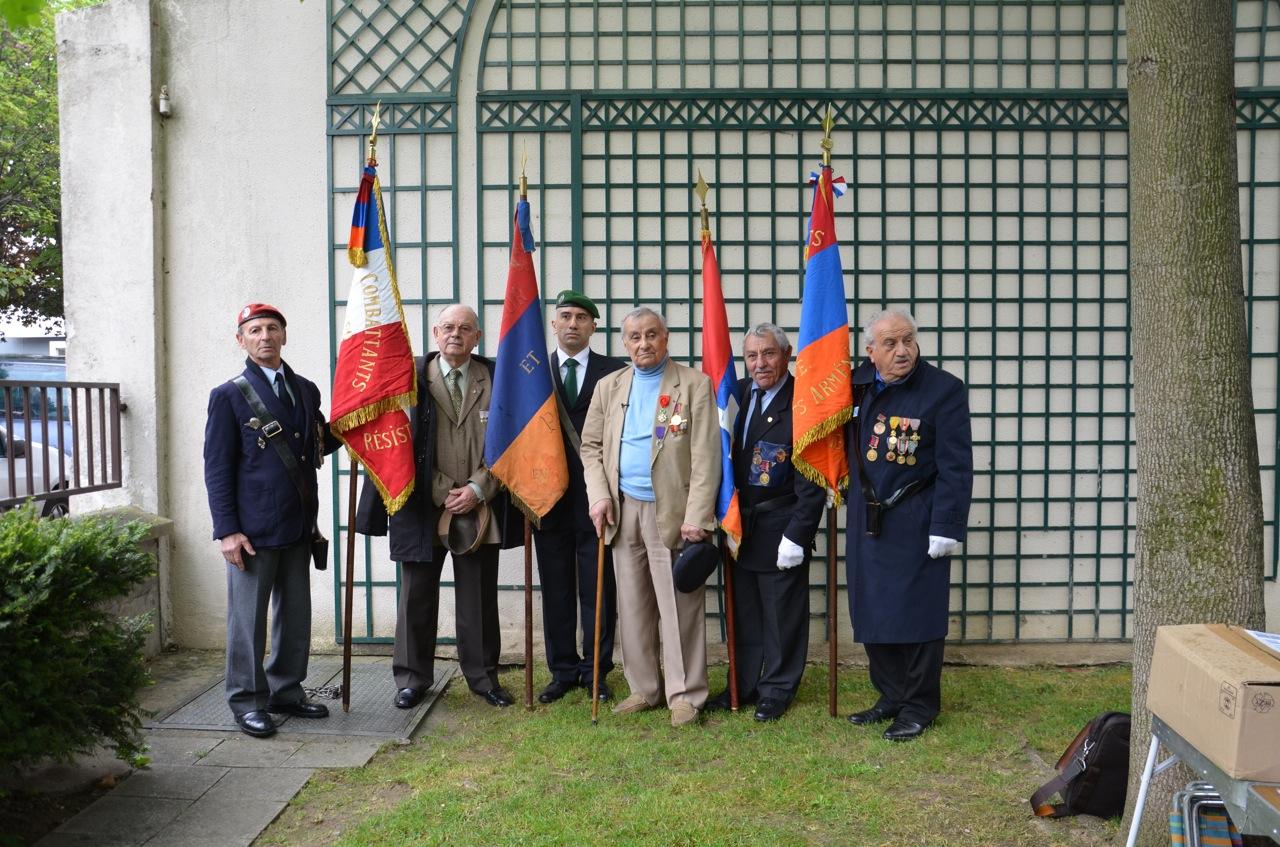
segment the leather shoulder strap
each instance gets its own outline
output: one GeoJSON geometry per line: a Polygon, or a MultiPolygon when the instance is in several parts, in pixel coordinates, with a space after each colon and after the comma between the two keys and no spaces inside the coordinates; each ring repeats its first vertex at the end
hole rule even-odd
{"type": "Polygon", "coordinates": [[[255,415],[262,423],[261,432],[267,439],[284,465],[304,505],[311,506],[313,500],[302,478],[301,471],[296,458],[290,449],[280,437],[285,431],[283,427],[267,408],[253,386],[242,374],[232,380],[237,387],[255,415]]]}

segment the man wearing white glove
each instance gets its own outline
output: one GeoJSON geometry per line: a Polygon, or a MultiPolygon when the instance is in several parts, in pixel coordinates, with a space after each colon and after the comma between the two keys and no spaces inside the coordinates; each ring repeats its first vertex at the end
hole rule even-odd
{"type": "Polygon", "coordinates": [[[915,320],[908,312],[894,309],[872,315],[862,333],[868,358],[852,373],[855,415],[847,432],[850,478],[848,502],[847,569],[848,595],[855,640],[863,644],[868,654],[870,679],[880,696],[873,706],[848,716],[851,723],[862,726],[892,721],[882,737],[899,742],[916,738],[936,719],[941,707],[941,672],[949,609],[950,557],[958,552],[965,536],[972,486],[972,454],[969,410],[964,382],[920,359],[915,320]]]}
{"type": "MultiPolygon", "coordinates": [[[[804,669],[808,643],[808,558],[825,502],[825,491],[794,472],[791,462],[793,380],[787,368],[793,351],[783,330],[768,322],[754,327],[744,338],[743,349],[746,376],[737,386],[739,413],[735,425],[732,460],[744,535],[733,569],[737,688],[740,704],[756,704],[755,719],[762,722],[780,719],[793,700],[804,669]]],[[[731,708],[728,688],[707,702],[707,710],[731,708]]]]}

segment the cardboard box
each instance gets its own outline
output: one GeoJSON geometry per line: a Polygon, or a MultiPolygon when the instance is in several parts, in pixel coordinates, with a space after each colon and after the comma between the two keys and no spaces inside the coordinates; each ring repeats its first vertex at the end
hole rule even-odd
{"type": "Polygon", "coordinates": [[[1219,624],[1158,627],[1147,693],[1147,708],[1232,778],[1280,783],[1280,652],[1268,648],[1240,628],[1219,624]]]}

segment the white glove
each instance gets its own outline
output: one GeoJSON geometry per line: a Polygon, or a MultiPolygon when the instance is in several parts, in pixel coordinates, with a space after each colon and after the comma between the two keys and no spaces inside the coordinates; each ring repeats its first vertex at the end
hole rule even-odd
{"type": "Polygon", "coordinates": [[[961,542],[950,538],[930,535],[929,538],[929,545],[928,554],[930,558],[935,559],[953,555],[957,553],[961,546],[961,542]]]}
{"type": "Polygon", "coordinates": [[[783,536],[778,547],[777,560],[777,565],[780,570],[784,570],[799,566],[804,560],[804,549],[784,536],[783,536]]]}

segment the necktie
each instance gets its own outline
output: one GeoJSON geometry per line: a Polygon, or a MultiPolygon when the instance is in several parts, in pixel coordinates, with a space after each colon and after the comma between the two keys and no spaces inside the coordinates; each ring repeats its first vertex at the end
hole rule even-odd
{"type": "Polygon", "coordinates": [[[758,421],[762,413],[763,390],[758,387],[754,387],[752,391],[753,401],[751,408],[751,413],[743,432],[744,442],[751,443],[750,431],[758,421]]]}
{"type": "Polygon", "coordinates": [[[292,410],[294,405],[290,394],[286,386],[282,372],[277,372],[274,379],[274,388],[277,395],[286,408],[292,410]]]}
{"type": "Polygon", "coordinates": [[[462,392],[459,385],[460,371],[454,368],[446,377],[446,381],[453,404],[455,415],[455,419],[460,417],[463,400],[462,392]]]}
{"type": "Polygon", "coordinates": [[[564,364],[567,370],[564,385],[565,391],[569,406],[575,406],[578,394],[578,384],[576,374],[576,370],[579,364],[577,360],[573,358],[568,358],[564,364]]]}

